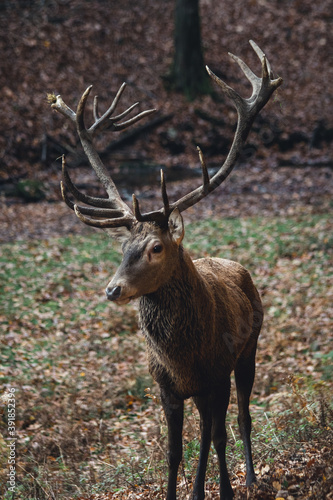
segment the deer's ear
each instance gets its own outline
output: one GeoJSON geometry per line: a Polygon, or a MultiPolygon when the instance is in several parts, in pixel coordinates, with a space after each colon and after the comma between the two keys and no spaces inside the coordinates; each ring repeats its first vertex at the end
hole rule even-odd
{"type": "Polygon", "coordinates": [[[171,236],[174,242],[176,242],[178,246],[182,242],[184,235],[184,226],[183,219],[180,212],[179,212],[178,208],[175,208],[170,215],[168,220],[169,230],[171,236]]]}

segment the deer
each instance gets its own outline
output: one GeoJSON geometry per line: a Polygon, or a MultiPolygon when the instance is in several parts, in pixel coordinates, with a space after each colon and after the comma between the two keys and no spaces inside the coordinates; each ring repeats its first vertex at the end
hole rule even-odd
{"type": "Polygon", "coordinates": [[[116,186],[93,144],[94,137],[104,130],[121,131],[153,113],[155,109],[143,111],[123,121],[139,103],[134,104],[118,115],[114,113],[125,87],[125,83],[120,87],[110,107],[103,114],[99,113],[97,96],[93,102],[93,124],[87,128],[85,124],[85,109],[92,85],[84,92],[75,112],[66,105],[60,95],[52,94],[49,98],[52,107],[75,124],[80,141],[91,166],[107,193],[107,197],[95,197],[79,191],[71,179],[63,156],[61,190],[63,199],[81,221],[87,225],[111,231],[120,230],[126,231],[122,246],[123,260],[105,289],[107,299],[120,306],[139,298],[139,322],[146,341],[149,372],[158,385],[168,431],[167,457],[168,469],[166,500],[176,500],[178,470],[182,459],[182,434],[184,415],[184,400],[192,398],[199,412],[201,436],[199,458],[192,496],[193,500],[203,500],[205,496],[205,476],[212,440],[219,460],[220,500],[228,500],[234,497],[226,464],[226,447],[227,437],[225,423],[231,388],[231,374],[234,370],[238,407],[238,423],[244,446],[246,469],[246,487],[251,486],[256,481],[251,450],[251,420],[249,405],[255,374],[255,359],[258,339],[263,319],[263,308],[259,294],[248,271],[240,264],[227,259],[210,257],[193,260],[182,244],[185,231],[181,213],[207,196],[224,181],[236,165],[255,118],[282,82],[282,77],[274,79],[271,67],[265,55],[255,42],[249,41],[261,62],[261,77],[256,76],[242,59],[230,53],[230,57],[237,63],[253,87],[250,98],[244,98],[206,67],[208,74],[235,106],[237,113],[237,126],[230,150],[223,164],[211,178],[202,151],[198,148],[202,174],[202,184],[173,203],[169,201],[164,173],[161,169],[161,191],[163,206],[158,210],[145,213],[141,211],[138,199],[134,193],[132,210],[122,199],[116,186]]]}

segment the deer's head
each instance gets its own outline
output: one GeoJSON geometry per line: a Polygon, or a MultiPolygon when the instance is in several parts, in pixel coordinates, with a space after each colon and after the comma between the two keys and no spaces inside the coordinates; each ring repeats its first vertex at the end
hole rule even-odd
{"type": "Polygon", "coordinates": [[[129,235],[122,244],[123,260],[116,273],[106,288],[107,299],[114,301],[118,304],[125,304],[135,298],[155,292],[166,283],[177,269],[179,248],[184,237],[184,226],[182,216],[177,208],[169,216],[167,226],[160,226],[154,222],[137,222],[131,227],[129,235]]]}
{"type": "Polygon", "coordinates": [[[176,254],[179,250],[184,234],[184,229],[181,212],[192,206],[206,196],[224,181],[233,169],[240,154],[255,118],[274,92],[282,83],[282,78],[274,79],[270,66],[263,52],[254,42],[249,41],[262,63],[262,75],[258,78],[242,60],[233,55],[229,54],[238,64],[251,84],[253,89],[251,97],[247,99],[243,98],[207,68],[208,73],[235,105],[238,115],[237,129],[230,151],[225,161],[216,174],[210,179],[200,148],[199,155],[202,171],[202,185],[173,203],[169,203],[163,171],[161,171],[161,186],[163,207],[156,211],[142,214],[136,197],[134,194],[132,211],[121,198],[115,185],[93,145],[93,139],[96,134],[104,130],[122,130],[154,112],[156,110],[147,110],[125,121],[121,121],[134,109],[138,103],[134,104],[121,114],[112,116],[126,85],[121,86],[114,100],[109,108],[103,115],[99,115],[96,97],[93,106],[94,123],[87,129],[84,120],[84,111],[91,87],[87,88],[80,100],[76,112],[70,109],[59,96],[49,95],[52,107],[75,123],[82,145],[91,165],[107,192],[108,198],[96,198],[80,192],[71,180],[63,157],[63,179],[61,185],[63,199],[67,204],[85,224],[101,228],[127,227],[129,234],[123,246],[123,260],[118,270],[106,289],[107,297],[120,304],[124,304],[137,297],[155,292],[172,273],[177,261],[176,254]],[[75,203],[68,197],[66,189],[70,191],[76,200],[82,204],[75,203]]]}

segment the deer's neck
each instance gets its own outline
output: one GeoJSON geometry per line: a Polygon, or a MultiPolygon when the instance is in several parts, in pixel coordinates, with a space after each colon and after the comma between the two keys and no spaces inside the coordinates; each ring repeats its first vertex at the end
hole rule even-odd
{"type": "Polygon", "coordinates": [[[141,297],[140,302],[140,315],[141,327],[147,342],[149,370],[154,379],[161,385],[168,386],[178,397],[186,398],[194,394],[198,394],[206,390],[205,374],[202,374],[202,362],[201,358],[205,352],[210,357],[210,341],[204,333],[214,329],[214,315],[205,284],[189,256],[185,251],[181,251],[179,258],[179,264],[168,282],[155,293],[141,297]],[[205,341],[208,345],[204,348],[205,341]]]}
{"type": "Polygon", "coordinates": [[[193,262],[188,253],[180,246],[178,261],[173,273],[167,282],[154,293],[141,297],[140,302],[140,316],[141,326],[146,336],[147,335],[160,345],[168,343],[171,338],[174,343],[174,331],[182,332],[182,337],[188,337],[194,329],[199,320],[200,312],[200,308],[198,304],[205,294],[205,289],[203,281],[195,267],[193,262]]]}

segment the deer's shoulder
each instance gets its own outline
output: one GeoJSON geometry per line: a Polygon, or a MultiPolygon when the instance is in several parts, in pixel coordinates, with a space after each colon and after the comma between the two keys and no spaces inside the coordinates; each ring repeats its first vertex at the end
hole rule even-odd
{"type": "Polygon", "coordinates": [[[237,262],[228,259],[218,258],[208,258],[203,258],[194,260],[194,264],[198,272],[202,275],[209,273],[213,274],[218,278],[235,281],[240,282],[245,278],[250,277],[249,273],[242,265],[237,262]]]}

